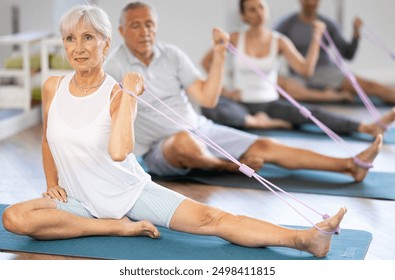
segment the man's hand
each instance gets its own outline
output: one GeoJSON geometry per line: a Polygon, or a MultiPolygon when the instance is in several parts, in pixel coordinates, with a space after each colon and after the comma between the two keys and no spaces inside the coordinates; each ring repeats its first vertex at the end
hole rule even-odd
{"type": "Polygon", "coordinates": [[[359,38],[360,34],[361,26],[362,28],[363,23],[362,19],[360,17],[356,17],[354,20],[353,24],[354,32],[354,37],[359,38]]]}
{"type": "Polygon", "coordinates": [[[325,31],[326,27],[326,25],[323,21],[317,20],[316,20],[311,24],[313,25],[314,35],[317,36],[321,37],[325,31]]]}
{"type": "Polygon", "coordinates": [[[229,41],[229,34],[218,28],[214,28],[213,31],[213,41],[214,45],[213,49],[214,53],[214,57],[217,56],[217,58],[221,58],[220,61],[224,61],[225,60],[226,50],[226,46],[228,45],[229,41]]]}

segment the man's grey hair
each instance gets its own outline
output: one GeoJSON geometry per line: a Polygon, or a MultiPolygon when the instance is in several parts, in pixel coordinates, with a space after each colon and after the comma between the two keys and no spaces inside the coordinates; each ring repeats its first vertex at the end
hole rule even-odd
{"type": "Polygon", "coordinates": [[[128,4],[122,9],[119,22],[120,26],[123,26],[125,23],[125,15],[127,12],[127,11],[136,9],[144,7],[150,9],[153,15],[156,22],[158,21],[158,15],[156,9],[152,6],[148,4],[142,2],[136,1],[138,2],[132,2],[128,4]]]}

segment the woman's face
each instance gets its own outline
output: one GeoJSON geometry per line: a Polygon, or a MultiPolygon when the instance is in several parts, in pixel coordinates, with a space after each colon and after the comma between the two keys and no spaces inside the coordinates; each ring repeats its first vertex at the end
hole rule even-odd
{"type": "Polygon", "coordinates": [[[242,17],[245,23],[249,24],[250,25],[261,25],[266,23],[269,17],[269,14],[268,7],[264,1],[260,0],[248,0],[243,3],[244,8],[244,12],[242,13],[242,17]]]}
{"type": "Polygon", "coordinates": [[[109,49],[109,40],[105,38],[89,24],[85,24],[83,21],[79,21],[76,29],[68,33],[66,33],[63,39],[63,43],[69,63],[77,71],[89,71],[95,68],[100,68],[109,49]]]}

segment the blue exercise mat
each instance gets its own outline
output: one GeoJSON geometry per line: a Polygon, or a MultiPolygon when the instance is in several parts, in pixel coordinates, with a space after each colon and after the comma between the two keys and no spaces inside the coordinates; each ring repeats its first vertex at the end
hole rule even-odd
{"type": "MultiPolygon", "coordinates": [[[[105,237],[107,236],[77,238],[65,240],[43,241],[36,240],[26,236],[15,235],[5,230],[1,223],[0,228],[0,250],[45,254],[103,259],[144,260],[295,260],[310,260],[318,259],[307,253],[293,249],[277,247],[253,248],[248,248],[235,245],[216,237],[196,235],[178,232],[163,228],[159,228],[162,236],[156,240],[146,237],[105,237]]],[[[372,239],[371,233],[359,230],[342,229],[339,235],[334,235],[330,252],[324,260],[360,260],[364,259],[372,239]]],[[[1,215],[7,205],[0,205],[1,215]]]]}
{"type": "MultiPolygon", "coordinates": [[[[349,176],[338,173],[332,172],[309,170],[289,170],[270,164],[266,164],[258,173],[264,178],[286,191],[291,192],[308,193],[328,195],[358,197],[391,200],[395,200],[395,173],[379,172],[370,171],[363,181],[358,183],[353,182],[353,179],[349,176]]],[[[248,177],[241,173],[218,172],[197,170],[193,170],[188,174],[184,176],[170,177],[155,177],[153,174],[153,179],[159,180],[190,181],[201,183],[207,185],[216,185],[229,187],[268,190],[255,179],[248,177]]]]}
{"type": "MultiPolygon", "coordinates": [[[[298,102],[304,105],[335,105],[341,107],[358,107],[365,108],[365,106],[363,102],[359,96],[355,96],[353,101],[349,102],[341,102],[323,101],[319,102],[321,101],[314,102],[316,101],[304,102],[298,102]]],[[[374,106],[378,108],[390,108],[395,104],[392,104],[385,102],[379,98],[374,96],[368,96],[368,97],[374,106]]]]}
{"type": "MultiPolygon", "coordinates": [[[[281,129],[254,129],[244,130],[246,131],[260,136],[277,138],[278,137],[299,138],[316,139],[314,140],[331,139],[323,131],[313,124],[307,124],[302,126],[298,129],[289,130],[281,129]]],[[[358,133],[354,133],[347,135],[340,135],[343,139],[348,140],[356,140],[370,142],[374,142],[374,137],[366,134],[358,133]]],[[[384,134],[383,142],[386,144],[395,144],[395,128],[392,128],[384,134]]]]}

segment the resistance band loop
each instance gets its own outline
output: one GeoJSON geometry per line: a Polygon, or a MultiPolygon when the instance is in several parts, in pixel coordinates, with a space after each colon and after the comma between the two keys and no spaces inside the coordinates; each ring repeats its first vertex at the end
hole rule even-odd
{"type": "Polygon", "coordinates": [[[322,229],[315,224],[304,215],[296,208],[292,205],[273,189],[274,187],[278,191],[300,203],[300,204],[321,216],[324,220],[330,217],[328,214],[322,214],[305,203],[299,199],[283,190],[267,180],[258,174],[252,169],[246,165],[241,163],[222,148],[203,133],[199,130],[186,122],[182,117],[148,89],[147,85],[145,85],[145,92],[150,94],[180,119],[183,123],[175,120],[153,106],[137,95],[133,92],[127,89],[123,88],[121,84],[120,85],[123,91],[133,96],[156,112],[163,116],[167,119],[179,126],[198,139],[204,143],[208,146],[222,154],[225,157],[234,163],[239,166],[239,171],[251,178],[252,177],[254,178],[274,194],[286,203],[290,207],[313,226],[319,231],[325,234],[337,234],[341,231],[339,227],[332,231],[326,231],[322,229]],[[196,135],[197,132],[200,136],[196,135]],[[205,138],[206,140],[202,139],[205,138]]]}
{"type": "Polygon", "coordinates": [[[328,55],[331,59],[338,67],[349,80],[353,86],[360,98],[372,117],[376,122],[380,126],[385,130],[388,130],[388,126],[380,121],[381,116],[377,109],[373,104],[359,84],[355,76],[348,68],[342,56],[333,41],[327,30],[324,31],[324,36],[327,40],[329,45],[326,45],[321,39],[320,44],[322,48],[328,55]],[[332,52],[329,50],[332,49],[332,52]]]}

